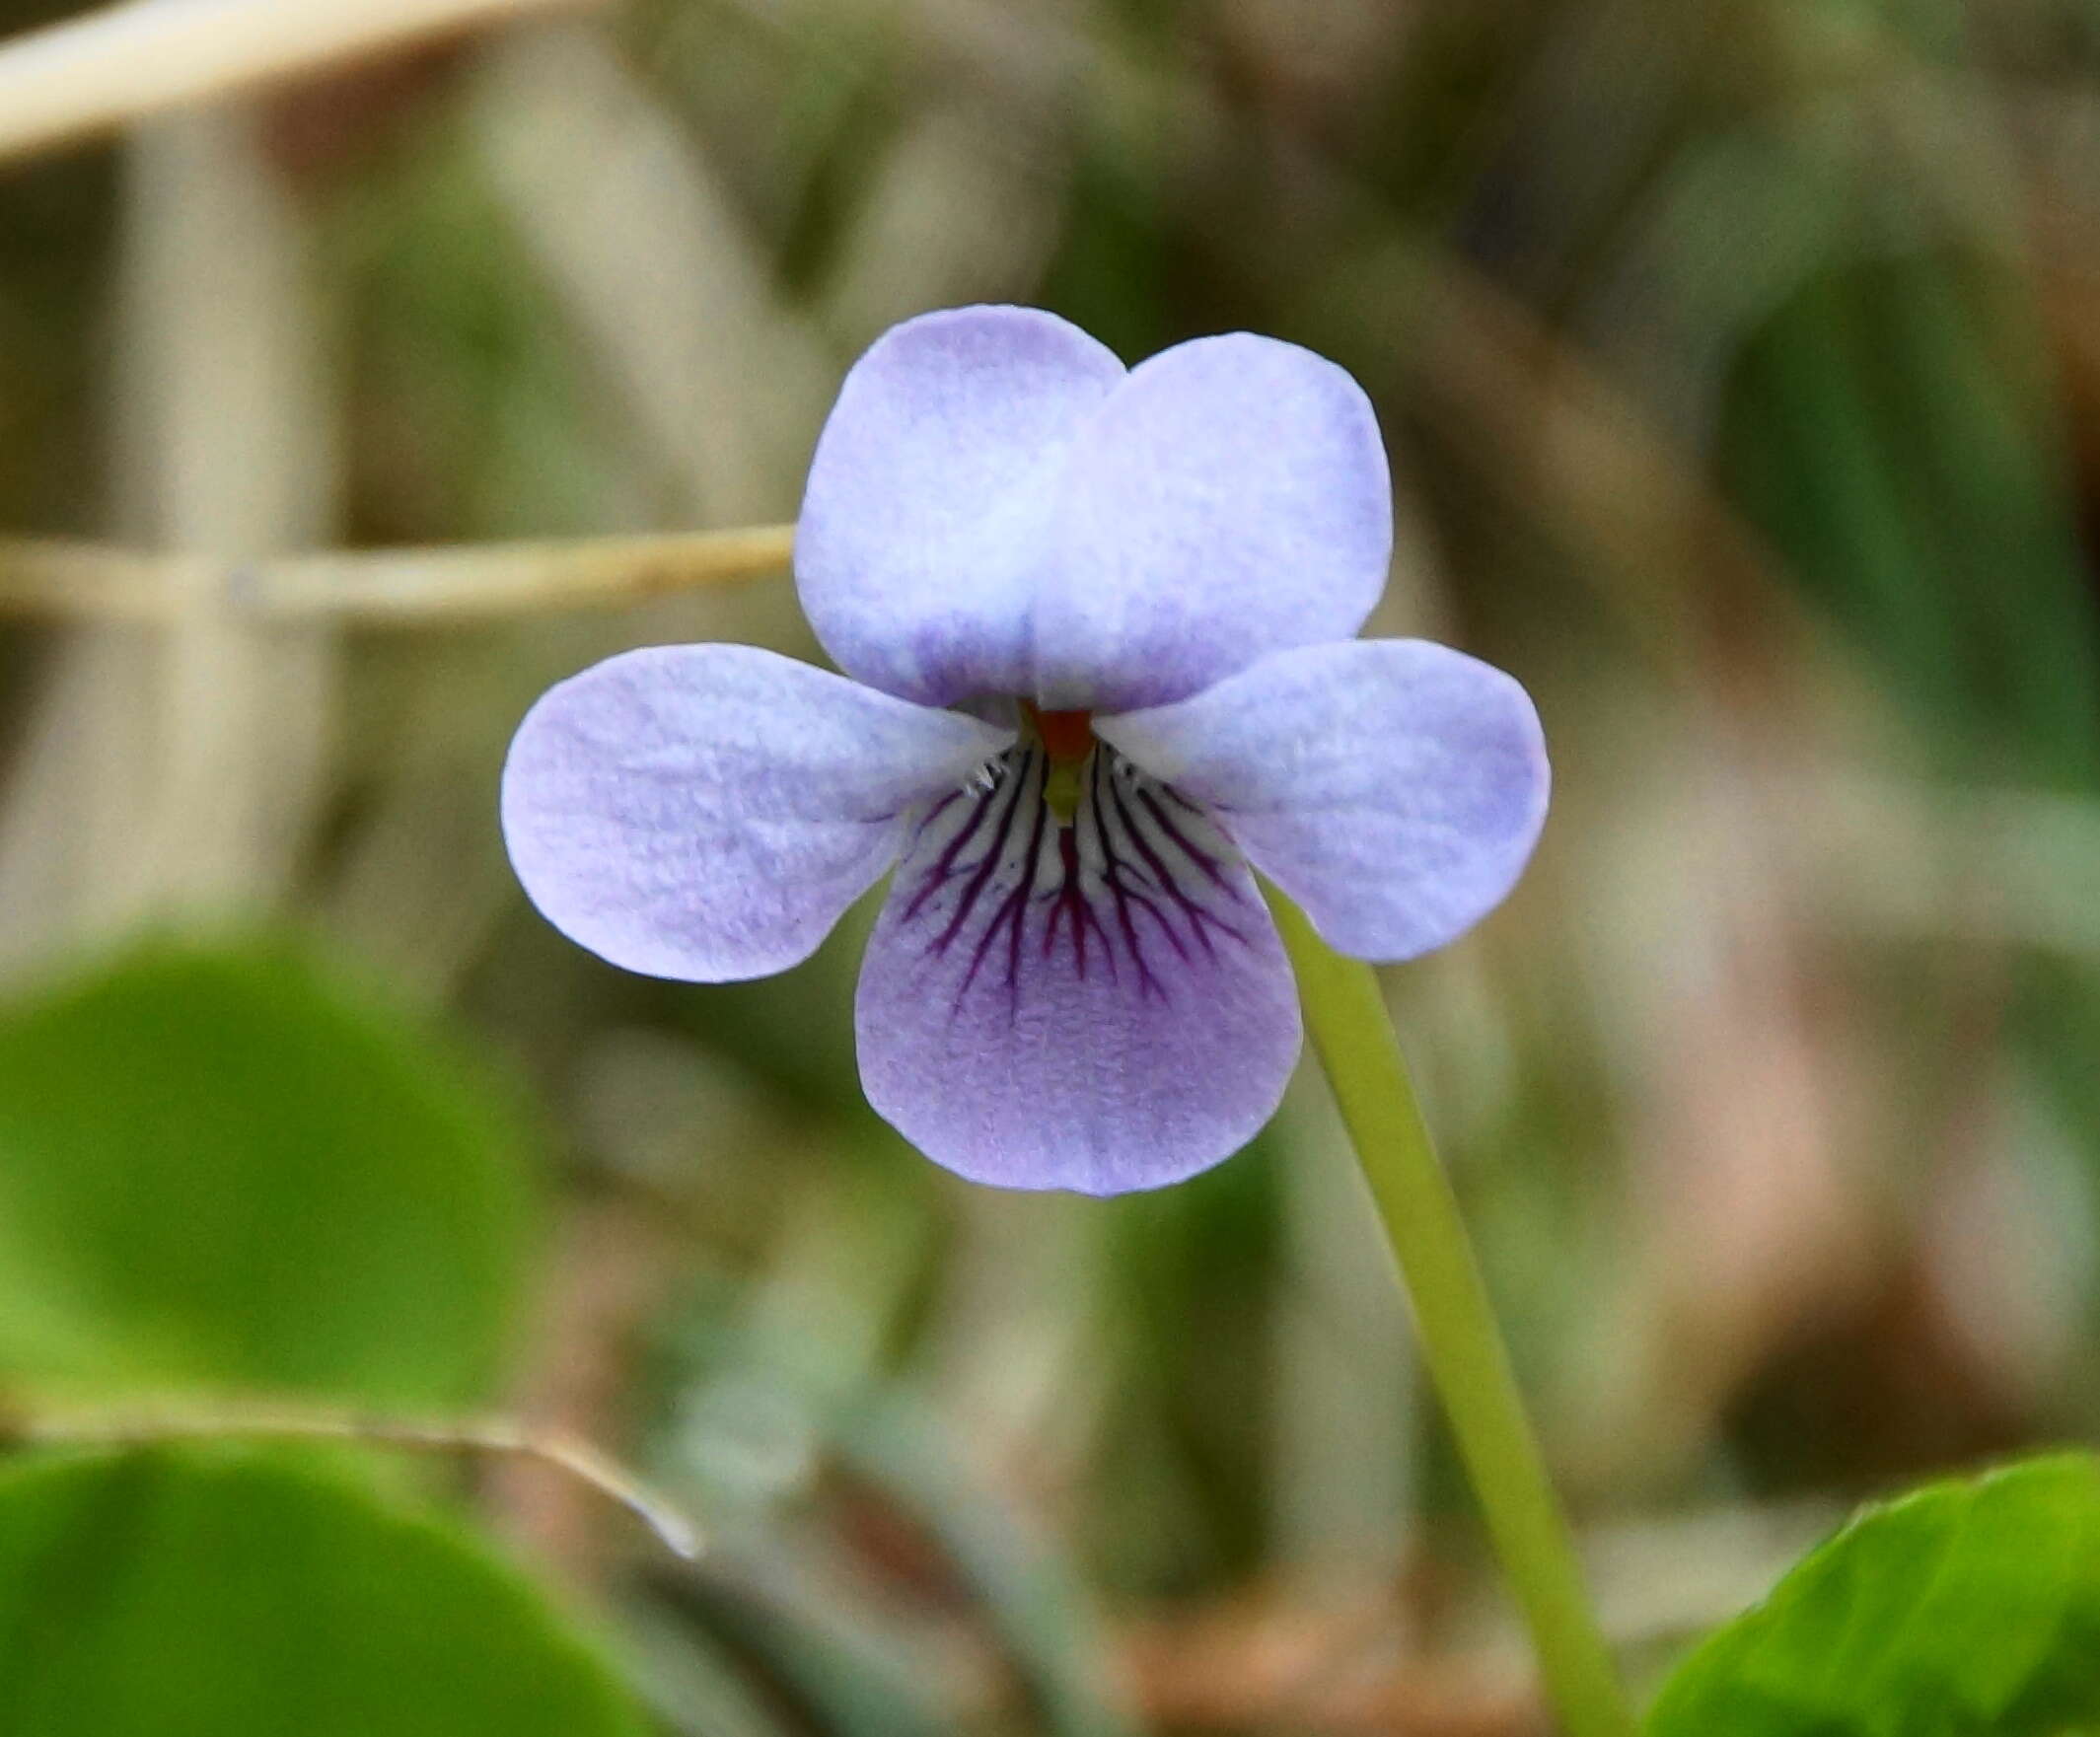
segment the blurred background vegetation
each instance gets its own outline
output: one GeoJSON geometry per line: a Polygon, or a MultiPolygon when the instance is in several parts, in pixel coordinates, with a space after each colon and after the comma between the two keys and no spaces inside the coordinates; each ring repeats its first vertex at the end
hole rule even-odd
{"type": "MultiPolygon", "coordinates": [[[[2100,15],[2081,0],[639,0],[473,34],[9,170],[0,186],[0,525],[249,560],[303,547],[587,535],[790,520],[812,441],[844,366],[895,320],[969,300],[1040,302],[1135,358],[1194,333],[1249,327],[1333,355],[1374,394],[1394,458],[1402,540],[1377,630],[1448,638],[1516,672],[1538,696],[1557,759],[1557,805],[1530,878],[1475,937],[1388,980],[1605,1604],[1637,1678],[1748,1600],[1848,1501],[1935,1470],[2100,1430],[2100,15]]],[[[1189,1187],[1110,1203],[972,1190],[904,1148],[858,1097],[849,1023],[861,919],[783,980],[700,989],[621,976],[532,914],[504,864],[493,795],[509,731],[548,681],[632,644],[736,637],[816,656],[784,580],[422,632],[249,625],[207,606],[174,628],[0,619],[0,1397],[38,1406],[297,1395],[383,1411],[502,1410],[611,1445],[707,1528],[711,1549],[688,1566],[574,1484],[515,1465],[464,1475],[222,1453],[124,1463],[100,1498],[34,1460],[0,1493],[0,1733],[278,1732],[263,1689],[225,1682],[151,1625],[220,1599],[232,1655],[312,1657],[296,1614],[409,1585],[467,1606],[505,1572],[443,1513],[487,1529],[597,1640],[431,1628],[430,1685],[514,1646],[539,1701],[486,1726],[432,1706],[430,1731],[610,1730],[616,1674],[667,1731],[715,1734],[1212,1731],[1512,1734],[1540,1729],[1527,1664],[1412,1356],[1403,1311],[1317,1078],[1250,1151],[1189,1187]],[[344,1569],[320,1507],[370,1500],[444,1564],[344,1569]],[[256,1565],[296,1534],[309,1580],[256,1565]]],[[[71,10],[10,2],[10,30],[71,10]]],[[[422,1728],[369,1709],[342,1731],[422,1728]]]]}

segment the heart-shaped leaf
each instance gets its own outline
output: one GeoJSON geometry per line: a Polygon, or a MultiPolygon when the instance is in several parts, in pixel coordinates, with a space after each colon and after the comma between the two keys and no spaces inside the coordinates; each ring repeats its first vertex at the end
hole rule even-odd
{"type": "Polygon", "coordinates": [[[1649,1737],[2072,1737],[2100,1730],[2100,1461],[2081,1454],[2036,1460],[1978,1480],[1937,1484],[1862,1515],[1788,1573],[1766,1603],[1710,1636],[1674,1674],[1652,1711],[1649,1737]]]}
{"type": "Polygon", "coordinates": [[[447,1408],[485,1396],[500,1371],[518,1302],[533,1194],[514,1119],[471,1069],[400,1016],[346,991],[301,954],[272,944],[218,949],[160,944],[71,987],[0,1014],[0,1389],[77,1396],[176,1388],[298,1392],[388,1406],[447,1408]]]}
{"type": "Polygon", "coordinates": [[[366,1489],[299,1464],[239,1451],[161,1450],[29,1462],[0,1471],[0,1737],[641,1737],[645,1723],[606,1662],[533,1585],[449,1522],[390,1506],[366,1489]]]}

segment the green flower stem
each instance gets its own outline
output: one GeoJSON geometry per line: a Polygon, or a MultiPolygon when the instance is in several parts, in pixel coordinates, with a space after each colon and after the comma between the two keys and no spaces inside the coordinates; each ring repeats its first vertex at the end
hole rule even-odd
{"type": "Polygon", "coordinates": [[[1547,1690],[1569,1737],[1631,1737],[1637,1728],[1588,1600],[1568,1529],[1550,1484],[1461,1215],[1418,1106],[1380,988],[1371,968],[1329,949],[1294,905],[1270,889],[1267,895],[1296,973],[1309,1033],[1335,1094],[1411,1299],[1422,1352],[1479,1497],[1491,1538],[1531,1631],[1547,1690]]]}

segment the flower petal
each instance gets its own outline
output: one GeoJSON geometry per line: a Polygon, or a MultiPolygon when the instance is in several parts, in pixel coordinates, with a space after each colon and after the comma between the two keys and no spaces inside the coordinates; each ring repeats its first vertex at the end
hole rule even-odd
{"type": "Polygon", "coordinates": [[[529,712],[512,745],[502,780],[502,825],[515,868],[535,905],[564,934],[615,964],[643,974],[698,981],[732,980],[778,972],[810,955],[847,905],[891,866],[922,804],[958,787],[1012,737],[973,718],[919,707],[761,649],[724,644],[650,648],[616,656],[549,689],[529,712]]]}
{"type": "Polygon", "coordinates": [[[1094,721],[1097,733],[1186,797],[1205,806],[1253,863],[1301,905],[1322,935],[1343,953],[1374,960],[1407,959],[1448,943],[1496,905],[1514,885],[1544,825],[1550,778],[1541,725],[1528,695],[1513,678],[1465,654],[1420,640],[1381,640],[1313,647],[1280,653],[1182,703],[1094,721]]]}
{"type": "Polygon", "coordinates": [[[1181,699],[1279,649],[1352,637],[1385,587],[1392,536],[1390,477],[1375,415],[1362,391],[1344,370],[1295,345],[1239,332],[1181,344],[1136,367],[1074,444],[1057,513],[1058,551],[1036,600],[1034,694],[1047,707],[1114,711],[1181,699]]]}
{"type": "Polygon", "coordinates": [[[872,1106],[930,1157],[972,1180],[1007,1187],[1111,1194],[1171,1184],[1220,1161],[1250,1139],[1273,1113],[1300,1048],[1294,985],[1276,933],[1244,863],[1207,822],[1104,749],[1093,756],[1074,824],[1060,828],[1044,800],[1045,760],[1038,748],[1011,750],[991,787],[935,808],[912,840],[879,920],[863,968],[856,1015],[862,1081],[872,1106]]]}
{"type": "Polygon", "coordinates": [[[1125,371],[1115,355],[1074,326],[1045,312],[1011,307],[974,307],[927,314],[889,330],[850,370],[816,448],[797,533],[795,562],[804,611],[829,653],[852,676],[903,697],[943,706],[978,692],[1029,693],[1030,612],[1065,451],[1125,371]]]}

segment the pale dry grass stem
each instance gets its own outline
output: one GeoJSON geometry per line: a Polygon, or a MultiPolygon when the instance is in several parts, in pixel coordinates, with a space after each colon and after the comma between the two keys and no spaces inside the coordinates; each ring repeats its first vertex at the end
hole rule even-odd
{"type": "Polygon", "coordinates": [[[109,131],[173,109],[257,88],[453,33],[594,0],[360,0],[356,6],[319,0],[131,0],[0,43],[0,159],[25,156],[109,131]]]}

